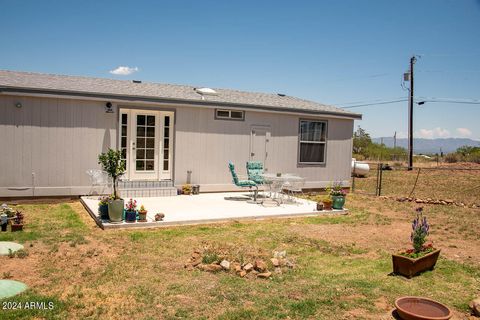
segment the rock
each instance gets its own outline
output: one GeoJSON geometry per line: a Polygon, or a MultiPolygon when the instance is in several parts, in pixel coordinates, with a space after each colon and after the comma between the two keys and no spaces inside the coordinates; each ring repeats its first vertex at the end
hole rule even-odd
{"type": "Polygon", "coordinates": [[[294,266],[294,265],[291,261],[287,260],[286,259],[285,264],[288,268],[293,268],[294,266]]]}
{"type": "Polygon", "coordinates": [[[194,268],[194,266],[190,263],[186,263],[188,264],[184,264],[186,265],[184,266],[188,271],[192,271],[194,268]]]}
{"type": "Polygon", "coordinates": [[[246,271],[242,270],[239,272],[239,276],[241,277],[245,277],[247,273],[246,271]]]}
{"type": "Polygon", "coordinates": [[[451,199],[446,199],[444,200],[447,204],[451,204],[455,202],[451,199]]]}
{"type": "Polygon", "coordinates": [[[472,313],[477,316],[480,316],[480,297],[471,301],[469,305],[472,310],[472,313]]]}
{"type": "Polygon", "coordinates": [[[255,263],[255,269],[259,271],[260,272],[265,272],[267,269],[267,264],[262,260],[256,260],[255,263]]]}
{"type": "Polygon", "coordinates": [[[258,273],[257,276],[259,278],[268,278],[273,274],[270,272],[266,272],[264,273],[258,273]]]}
{"type": "Polygon", "coordinates": [[[443,200],[442,200],[439,202],[443,205],[447,205],[447,202],[443,200]]]}
{"type": "Polygon", "coordinates": [[[276,267],[274,271],[275,271],[276,274],[282,274],[282,269],[280,267],[276,267]]]}
{"type": "Polygon", "coordinates": [[[408,201],[407,200],[407,198],[405,197],[400,197],[396,198],[397,201],[402,202],[408,201]]]}
{"type": "Polygon", "coordinates": [[[221,266],[217,264],[212,264],[204,265],[202,264],[200,268],[204,271],[213,272],[217,272],[223,270],[222,266],[221,266]]]}
{"type": "Polygon", "coordinates": [[[230,262],[226,260],[223,260],[220,264],[220,265],[223,269],[228,270],[230,269],[230,262]]]}
{"type": "Polygon", "coordinates": [[[196,267],[197,266],[202,262],[202,260],[200,256],[198,259],[195,259],[191,262],[192,266],[196,267]]]}
{"type": "Polygon", "coordinates": [[[197,259],[201,257],[201,256],[200,252],[195,251],[193,252],[191,257],[194,259],[197,259]]]}
{"type": "Polygon", "coordinates": [[[247,264],[243,266],[243,270],[245,270],[247,272],[251,271],[254,267],[251,263],[247,263],[247,264]]]}
{"type": "Polygon", "coordinates": [[[278,259],[276,258],[271,258],[270,260],[273,266],[276,267],[280,266],[280,263],[278,259]]]}
{"type": "Polygon", "coordinates": [[[415,199],[415,202],[418,203],[424,203],[424,200],[420,199],[416,198],[418,199],[415,199]]]}
{"type": "Polygon", "coordinates": [[[238,272],[242,271],[241,265],[239,263],[235,262],[231,264],[232,269],[236,272],[238,272]]]}
{"type": "Polygon", "coordinates": [[[274,258],[280,259],[281,258],[285,258],[286,256],[286,252],[285,250],[283,251],[274,251],[274,258]]]}

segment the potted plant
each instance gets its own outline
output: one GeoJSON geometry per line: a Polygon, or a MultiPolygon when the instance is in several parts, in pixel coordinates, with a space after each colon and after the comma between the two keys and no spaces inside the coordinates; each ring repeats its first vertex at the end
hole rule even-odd
{"type": "Polygon", "coordinates": [[[186,195],[190,195],[192,192],[192,186],[189,184],[184,184],[182,187],[182,193],[186,195]]]}
{"type": "Polygon", "coordinates": [[[331,188],[330,187],[329,193],[331,197],[332,201],[332,205],[333,209],[335,209],[342,210],[344,206],[345,202],[346,193],[342,186],[340,182],[336,183],[335,182],[331,188]]]}
{"type": "Polygon", "coordinates": [[[117,150],[109,149],[107,153],[101,153],[98,158],[98,162],[102,167],[112,179],[113,185],[113,199],[109,201],[108,206],[108,212],[109,218],[111,222],[116,223],[121,222],[123,217],[124,200],[118,196],[117,188],[118,178],[125,173],[126,168],[125,161],[121,159],[121,151],[117,150]]]}
{"type": "Polygon", "coordinates": [[[6,213],[2,213],[1,215],[0,213],[0,219],[1,231],[3,232],[7,231],[8,221],[8,217],[6,213]]]}
{"type": "Polygon", "coordinates": [[[423,216],[423,207],[416,208],[417,215],[412,224],[411,240],[413,248],[404,251],[397,254],[392,254],[393,272],[410,278],[415,275],[427,270],[433,270],[440,253],[440,249],[435,249],[432,244],[425,244],[427,235],[428,236],[430,227],[428,223],[427,218],[423,216]]]}
{"type": "Polygon", "coordinates": [[[332,210],[332,204],[333,202],[330,196],[328,195],[326,196],[324,196],[322,200],[323,206],[323,210],[328,210],[328,211],[332,210]]]}
{"type": "Polygon", "coordinates": [[[316,202],[316,210],[318,211],[322,211],[324,210],[323,201],[323,197],[319,196],[315,196],[311,199],[316,202]]]}
{"type": "Polygon", "coordinates": [[[134,222],[136,221],[137,213],[136,206],[137,208],[137,202],[131,198],[130,199],[127,203],[126,206],[125,218],[126,222],[134,222]]]}
{"type": "Polygon", "coordinates": [[[147,211],[144,206],[143,203],[140,207],[140,209],[138,211],[138,221],[141,222],[146,222],[147,220],[147,211]]]}
{"type": "Polygon", "coordinates": [[[12,232],[21,231],[23,230],[24,222],[23,224],[24,217],[23,213],[20,211],[16,211],[16,213],[11,224],[11,230],[12,232]]]}
{"type": "Polygon", "coordinates": [[[109,196],[103,196],[99,198],[99,204],[98,211],[99,215],[102,220],[107,220],[109,219],[108,210],[108,205],[111,199],[111,197],[109,196]]]}

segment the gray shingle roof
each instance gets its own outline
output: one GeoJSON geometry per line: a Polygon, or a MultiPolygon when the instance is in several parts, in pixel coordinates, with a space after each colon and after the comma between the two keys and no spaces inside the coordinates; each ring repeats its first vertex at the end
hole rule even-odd
{"type": "Polygon", "coordinates": [[[45,92],[72,93],[90,95],[95,94],[100,95],[149,99],[158,101],[162,99],[175,100],[204,105],[212,104],[229,106],[233,105],[244,106],[255,108],[302,112],[309,113],[321,113],[334,114],[354,118],[361,118],[360,114],[350,112],[340,108],[289,96],[280,96],[276,94],[249,92],[227,89],[213,89],[219,94],[215,96],[206,95],[203,101],[202,96],[195,91],[193,86],[150,83],[133,83],[132,81],[85,77],[22,72],[0,70],[0,90],[5,89],[10,90],[15,89],[47,91],[45,92]]]}

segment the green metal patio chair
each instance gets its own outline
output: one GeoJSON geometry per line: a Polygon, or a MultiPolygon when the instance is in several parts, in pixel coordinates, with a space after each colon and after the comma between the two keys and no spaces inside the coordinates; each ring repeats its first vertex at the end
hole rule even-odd
{"type": "Polygon", "coordinates": [[[248,179],[255,182],[257,185],[261,185],[265,183],[263,176],[262,178],[263,171],[264,173],[263,163],[258,161],[247,161],[246,164],[248,179]]]}
{"type": "Polygon", "coordinates": [[[228,164],[230,172],[232,176],[233,182],[236,186],[244,188],[249,188],[251,191],[253,187],[254,196],[253,199],[255,203],[257,200],[258,191],[258,187],[256,182],[252,180],[240,180],[238,177],[237,173],[236,173],[234,164],[232,162],[228,162],[230,163],[228,164]]]}

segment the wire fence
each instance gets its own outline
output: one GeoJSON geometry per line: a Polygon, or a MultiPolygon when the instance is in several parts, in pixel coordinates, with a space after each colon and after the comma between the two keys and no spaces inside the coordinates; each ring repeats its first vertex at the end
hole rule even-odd
{"type": "Polygon", "coordinates": [[[473,207],[480,207],[480,166],[468,165],[464,165],[455,167],[451,166],[429,167],[416,167],[411,170],[404,166],[391,166],[381,163],[372,163],[370,166],[370,173],[365,177],[352,177],[352,191],[357,193],[380,196],[389,196],[402,198],[409,198],[418,202],[445,204],[453,203],[473,207]]]}

